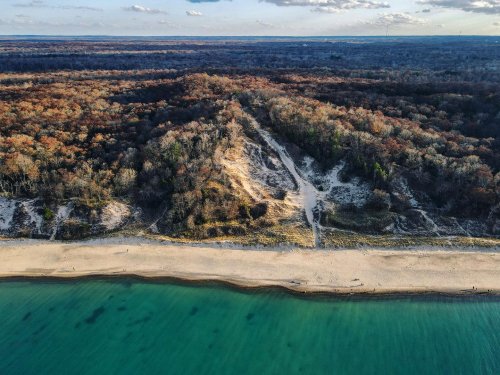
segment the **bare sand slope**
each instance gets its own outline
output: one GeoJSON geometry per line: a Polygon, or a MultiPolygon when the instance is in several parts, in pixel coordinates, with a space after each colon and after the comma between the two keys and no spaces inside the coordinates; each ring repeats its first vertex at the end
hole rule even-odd
{"type": "Polygon", "coordinates": [[[230,249],[196,246],[185,246],[122,240],[123,241],[67,243],[35,241],[12,241],[0,242],[0,277],[60,277],[65,278],[98,275],[106,276],[121,275],[134,275],[153,278],[170,277],[188,280],[218,280],[245,287],[278,286],[301,292],[361,293],[413,293],[432,292],[460,294],[488,292],[500,295],[500,252],[480,252],[404,250],[333,250],[329,251],[295,250],[282,251],[230,249]]]}

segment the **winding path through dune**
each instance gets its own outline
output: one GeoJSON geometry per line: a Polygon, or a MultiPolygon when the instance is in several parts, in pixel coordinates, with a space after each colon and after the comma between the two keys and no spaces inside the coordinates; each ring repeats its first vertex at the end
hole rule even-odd
{"type": "Polygon", "coordinates": [[[254,127],[266,142],[279,156],[285,167],[290,173],[292,175],[298,186],[307,220],[312,229],[315,247],[319,247],[321,239],[320,238],[320,227],[319,223],[314,216],[314,211],[318,204],[318,192],[314,185],[301,175],[300,170],[286,150],[284,146],[280,145],[271,135],[268,131],[264,130],[256,120],[252,117],[250,117],[254,127]]]}

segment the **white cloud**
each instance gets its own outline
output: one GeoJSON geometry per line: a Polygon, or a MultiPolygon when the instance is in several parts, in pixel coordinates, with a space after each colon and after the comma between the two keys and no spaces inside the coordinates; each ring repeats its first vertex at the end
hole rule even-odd
{"type": "Polygon", "coordinates": [[[63,5],[54,5],[54,6],[46,4],[43,0],[33,0],[26,3],[18,3],[13,5],[14,7],[29,8],[48,8],[52,9],[73,10],[79,10],[98,11],[102,11],[102,8],[92,7],[93,6],[63,5]]]}
{"type": "Polygon", "coordinates": [[[370,0],[261,0],[280,6],[305,6],[314,7],[313,11],[324,13],[336,13],[343,10],[356,9],[373,9],[390,8],[389,3],[385,2],[370,0]]]}
{"type": "Polygon", "coordinates": [[[141,5],[133,5],[131,6],[122,8],[125,9],[123,10],[141,13],[154,14],[166,14],[166,12],[159,9],[151,8],[146,7],[141,5]]]}
{"type": "Polygon", "coordinates": [[[379,26],[391,26],[412,25],[421,25],[427,23],[427,21],[423,19],[415,17],[407,13],[387,13],[383,14],[373,20],[365,22],[367,24],[379,26]]]}
{"type": "Polygon", "coordinates": [[[197,17],[203,16],[203,13],[200,12],[195,10],[189,10],[187,11],[186,12],[186,13],[188,16],[197,17]]]}
{"type": "Polygon", "coordinates": [[[311,11],[321,13],[326,13],[333,14],[341,12],[341,9],[334,7],[329,6],[327,7],[318,7],[311,10],[311,11]]]}
{"type": "Polygon", "coordinates": [[[430,5],[438,7],[451,8],[460,9],[464,11],[471,12],[491,14],[500,14],[500,0],[420,0],[416,3],[430,5]]]}

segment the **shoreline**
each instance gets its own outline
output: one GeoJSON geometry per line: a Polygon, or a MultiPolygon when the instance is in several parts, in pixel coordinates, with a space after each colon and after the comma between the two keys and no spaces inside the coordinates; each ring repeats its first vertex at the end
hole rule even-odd
{"type": "Polygon", "coordinates": [[[15,276],[0,276],[0,282],[12,282],[69,283],[83,281],[108,281],[113,282],[114,280],[156,284],[177,285],[199,287],[215,287],[226,288],[244,293],[274,292],[281,292],[303,298],[309,298],[356,299],[378,299],[419,298],[441,298],[460,299],[464,301],[471,299],[486,298],[490,300],[500,300],[500,290],[496,289],[487,291],[478,289],[474,290],[460,290],[454,289],[444,290],[398,289],[382,289],[374,292],[361,290],[350,292],[339,290],[301,290],[283,285],[250,285],[227,279],[191,279],[178,276],[143,276],[135,274],[116,274],[112,275],[91,274],[78,276],[27,276],[23,275],[15,276]]]}
{"type": "Polygon", "coordinates": [[[428,250],[370,249],[354,250],[258,249],[252,250],[235,244],[232,248],[211,246],[167,244],[139,238],[119,238],[108,241],[104,240],[67,243],[36,240],[0,242],[0,280],[25,279],[66,280],[89,278],[130,278],[148,280],[156,282],[175,281],[194,283],[216,283],[244,289],[276,288],[302,294],[322,294],[342,296],[441,295],[455,296],[486,295],[500,296],[500,252],[491,251],[449,250],[428,250]]]}

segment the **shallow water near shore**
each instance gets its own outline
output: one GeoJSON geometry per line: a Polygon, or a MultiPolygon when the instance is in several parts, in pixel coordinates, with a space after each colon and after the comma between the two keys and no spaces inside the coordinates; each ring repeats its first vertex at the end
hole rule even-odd
{"type": "Polygon", "coordinates": [[[277,291],[245,292],[218,286],[211,286],[153,283],[127,279],[85,280],[69,282],[19,281],[0,281],[0,374],[326,374],[500,374],[500,299],[496,297],[411,297],[355,299],[325,297],[303,298],[277,291]]]}

